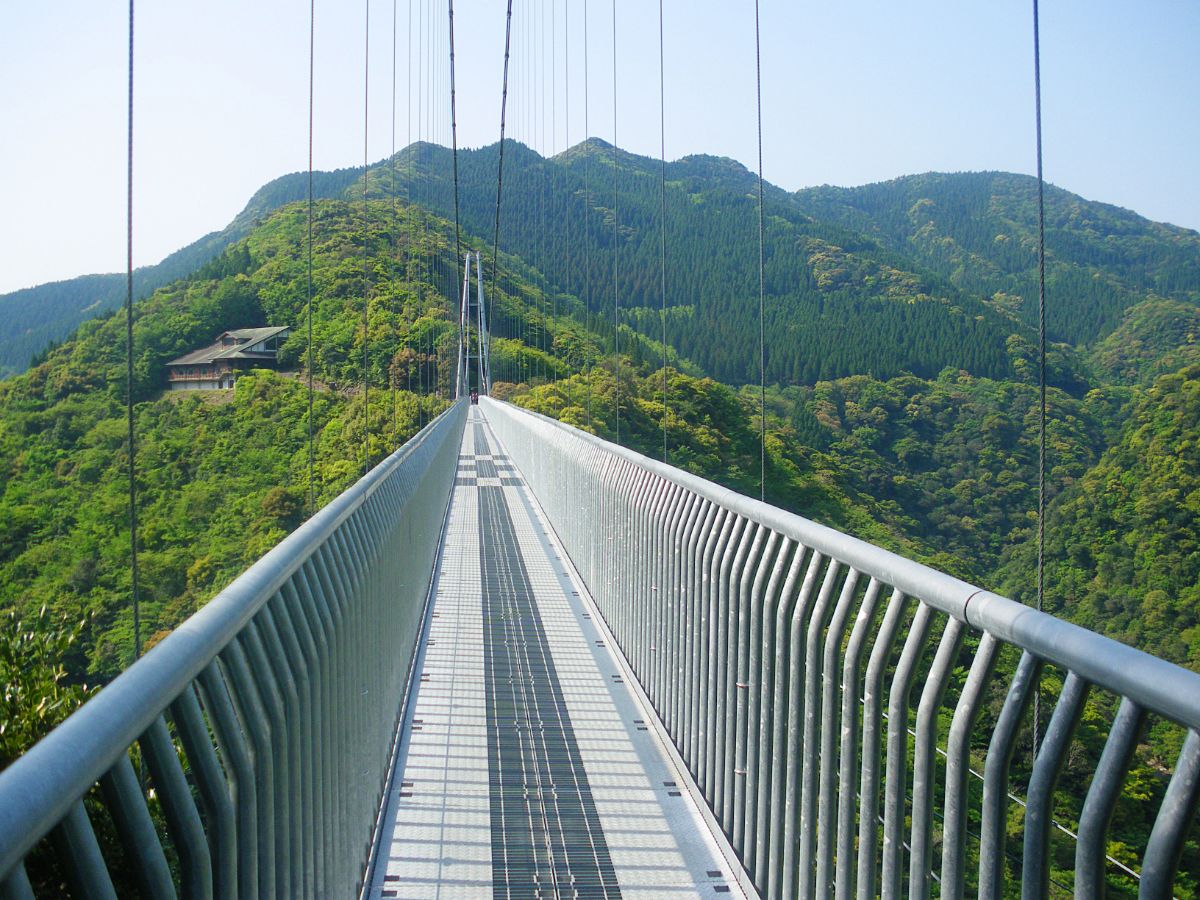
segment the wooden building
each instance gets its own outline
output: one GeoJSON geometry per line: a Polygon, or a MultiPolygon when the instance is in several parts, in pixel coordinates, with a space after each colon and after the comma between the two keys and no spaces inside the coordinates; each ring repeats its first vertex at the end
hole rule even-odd
{"type": "Polygon", "coordinates": [[[288,326],[229,330],[218,336],[213,344],[185,355],[166,364],[170,390],[208,390],[232,388],[238,372],[250,368],[273,367],[277,359],[278,351],[291,332],[288,326]]]}

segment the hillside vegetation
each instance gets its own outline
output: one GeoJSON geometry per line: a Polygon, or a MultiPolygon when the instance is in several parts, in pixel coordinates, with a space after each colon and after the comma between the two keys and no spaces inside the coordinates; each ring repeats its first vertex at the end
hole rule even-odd
{"type": "MultiPolygon", "coordinates": [[[[1038,443],[1032,181],[1018,175],[925,175],[853,190],[767,191],[766,500],[1028,602],[1034,589],[1038,443]]],[[[653,457],[662,455],[664,419],[669,462],[751,495],[758,492],[757,231],[754,177],[733,161],[694,156],[668,165],[668,313],[662,345],[658,164],[591,140],[548,161],[516,143],[507,151],[499,278],[489,288],[496,395],[612,438],[653,457]]],[[[1048,197],[1052,337],[1049,370],[1047,604],[1054,613],[1200,671],[1200,374],[1200,236],[1052,189],[1048,197]]],[[[143,580],[143,637],[152,645],[309,514],[306,219],[301,182],[291,175],[266,187],[229,229],[194,246],[187,270],[166,278],[136,306],[134,365],[143,580]],[[293,325],[278,372],[254,371],[229,392],[167,393],[163,364],[228,329],[262,324],[293,325]]],[[[62,290],[55,326],[75,329],[22,374],[0,382],[0,610],[25,623],[0,642],[0,676],[14,684],[4,715],[22,726],[0,731],[0,766],[126,665],[134,654],[125,509],[124,317],[84,303],[100,288],[78,280],[62,290]]],[[[316,379],[314,496],[325,503],[447,405],[456,350],[459,280],[448,151],[422,143],[371,171],[365,215],[359,172],[330,173],[315,207],[312,365],[316,379]],[[364,293],[369,327],[364,371],[364,293]]],[[[1142,800],[1124,799],[1117,816],[1130,847],[1144,842],[1178,735],[1159,728],[1148,735],[1135,773],[1142,800]]],[[[496,147],[460,155],[463,248],[490,250],[496,147]]],[[[1098,699],[1089,703],[1083,748],[1097,752],[1112,710],[1098,699]]],[[[1195,896],[1195,879],[1183,878],[1178,895],[1195,896]]]]}

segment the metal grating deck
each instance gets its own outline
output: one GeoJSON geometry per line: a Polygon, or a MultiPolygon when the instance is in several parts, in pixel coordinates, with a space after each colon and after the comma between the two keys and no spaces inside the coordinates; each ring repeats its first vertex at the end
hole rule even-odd
{"type": "Polygon", "coordinates": [[[744,895],[727,856],[729,848],[713,832],[686,787],[647,710],[641,705],[589,599],[522,479],[498,444],[475,406],[467,425],[412,696],[402,735],[369,896],[373,898],[623,898],[744,895]]]}

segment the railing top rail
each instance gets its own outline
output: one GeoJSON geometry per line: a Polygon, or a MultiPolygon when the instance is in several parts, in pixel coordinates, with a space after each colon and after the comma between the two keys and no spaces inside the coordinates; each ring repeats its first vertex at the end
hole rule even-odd
{"type": "Polygon", "coordinates": [[[1192,729],[1200,730],[1200,674],[971,584],[857,538],[741,494],[538,413],[486,397],[479,402],[526,417],[529,423],[557,430],[679,486],[727,510],[768,527],[786,537],[915,597],[935,608],[1049,662],[1073,671],[1089,682],[1119,694],[1192,729]]]}
{"type": "Polygon", "coordinates": [[[445,426],[461,402],[446,410],[406,443],[274,547],[221,592],[0,774],[0,875],[10,870],[28,851],[115,762],[243,628],[288,579],[434,432],[445,426]]]}

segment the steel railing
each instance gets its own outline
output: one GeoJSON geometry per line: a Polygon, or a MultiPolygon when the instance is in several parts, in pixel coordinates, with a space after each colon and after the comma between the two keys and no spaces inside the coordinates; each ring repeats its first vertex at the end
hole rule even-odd
{"type": "Polygon", "coordinates": [[[459,402],[292,534],[0,775],[0,895],[33,897],[24,857],[49,834],[54,857],[77,897],[115,898],[114,881],[84,799],[96,785],[128,863],[123,876],[148,896],[353,897],[362,883],[443,523],[467,407],[459,402]],[[130,756],[136,743],[154,801],[150,805],[130,756]],[[165,822],[166,842],[155,820],[165,822]]]}
{"type": "Polygon", "coordinates": [[[761,894],[766,897],[928,897],[935,879],[942,897],[962,897],[966,881],[968,816],[982,824],[977,846],[979,896],[1002,896],[1007,857],[1015,857],[1023,897],[1047,894],[1055,787],[1090,688],[1121,699],[1082,806],[1074,861],[1076,897],[1103,895],[1109,822],[1148,713],[1180,723],[1188,732],[1141,861],[1140,890],[1144,897],[1168,897],[1200,797],[1200,676],[887,551],[731,491],[539,415],[482,397],[487,419],[538,498],[702,793],[761,894]],[[1029,777],[1020,854],[1005,851],[1010,777],[1016,743],[1044,665],[1056,667],[1065,679],[1029,777]],[[974,799],[968,784],[972,745],[985,754],[981,799],[974,799]],[[1020,651],[1017,663],[997,664],[1006,645],[1020,651]],[[981,716],[992,693],[999,712],[981,716]]]}

